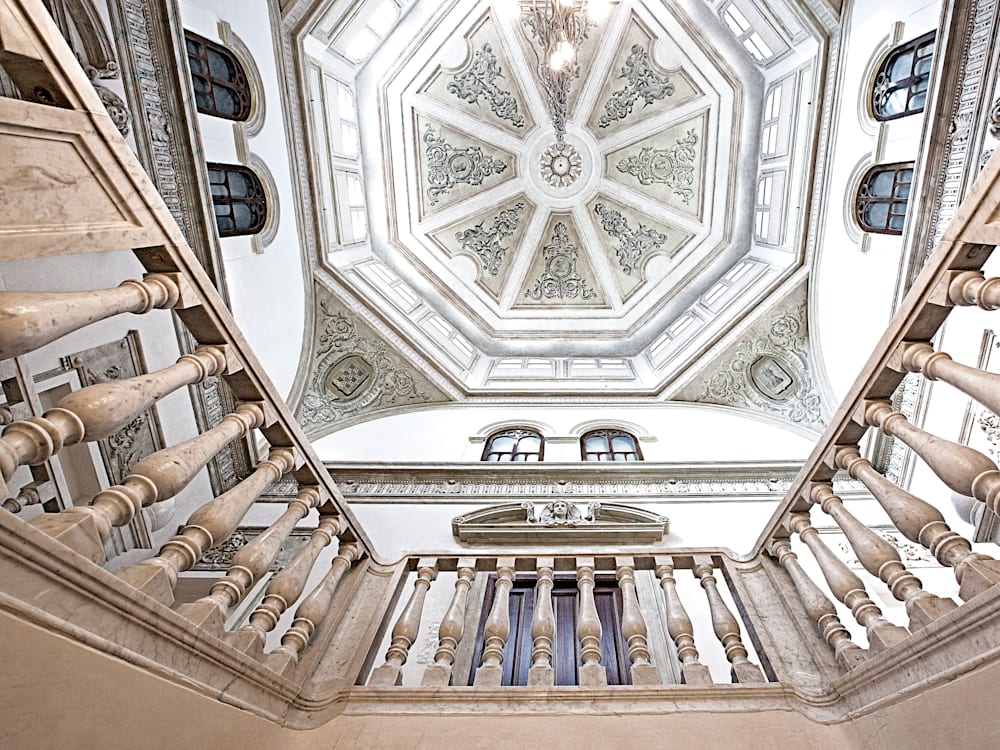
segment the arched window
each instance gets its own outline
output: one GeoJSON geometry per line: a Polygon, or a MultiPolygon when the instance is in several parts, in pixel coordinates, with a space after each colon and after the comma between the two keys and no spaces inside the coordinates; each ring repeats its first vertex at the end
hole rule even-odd
{"type": "Polygon", "coordinates": [[[630,433],[615,429],[601,429],[588,432],[581,437],[581,450],[583,461],[641,461],[642,457],[636,438],[630,433]]]}
{"type": "Polygon", "coordinates": [[[510,428],[492,434],[487,440],[481,461],[492,462],[537,462],[543,460],[544,448],[544,441],[541,435],[533,430],[522,428],[510,428]]]}
{"type": "Polygon", "coordinates": [[[855,217],[861,228],[867,232],[898,235],[902,234],[913,175],[914,162],[903,162],[891,164],[873,166],[866,172],[859,186],[856,198],[855,217]]]}
{"type": "Polygon", "coordinates": [[[253,171],[244,166],[218,163],[207,163],[208,171],[215,216],[220,237],[256,234],[262,230],[265,224],[267,213],[267,204],[265,192],[261,181],[253,171]]]}
{"type": "Polygon", "coordinates": [[[891,50],[879,67],[873,82],[872,97],[872,111],[877,121],[887,121],[923,111],[926,100],[935,42],[935,33],[933,31],[898,46],[891,50]]]}
{"type": "Polygon", "coordinates": [[[246,72],[230,51],[216,43],[190,32],[185,32],[186,47],[197,109],[202,113],[238,121],[246,121],[251,115],[251,94],[246,72]]]}

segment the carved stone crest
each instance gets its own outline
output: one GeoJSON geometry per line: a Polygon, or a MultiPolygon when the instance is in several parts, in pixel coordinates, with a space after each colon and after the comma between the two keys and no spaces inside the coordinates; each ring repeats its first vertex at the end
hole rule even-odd
{"type": "Polygon", "coordinates": [[[641,45],[635,44],[631,47],[630,54],[622,68],[619,77],[627,80],[624,87],[612,93],[605,105],[605,112],[598,120],[599,127],[606,128],[614,122],[625,118],[632,113],[635,103],[642,100],[646,106],[672,95],[675,89],[674,84],[665,76],[661,76],[652,69],[649,54],[641,45]]]}
{"type": "Polygon", "coordinates": [[[496,80],[504,76],[490,44],[484,43],[480,49],[475,52],[471,67],[466,71],[454,77],[447,87],[449,92],[470,103],[478,104],[480,97],[485,99],[496,116],[519,128],[524,127],[524,117],[519,113],[516,98],[509,92],[497,86],[496,80]]]}
{"type": "Polygon", "coordinates": [[[443,135],[435,134],[432,125],[428,125],[423,137],[427,167],[426,179],[428,186],[427,190],[431,205],[436,205],[443,194],[460,184],[481,185],[486,177],[504,172],[507,168],[507,164],[484,153],[480,146],[471,146],[459,148],[446,142],[443,135]]]}
{"type": "Polygon", "coordinates": [[[596,296],[595,292],[582,277],[577,269],[578,248],[569,242],[568,229],[564,223],[559,222],[554,225],[551,243],[543,248],[545,266],[533,289],[525,290],[525,296],[536,300],[547,299],[578,299],[587,300],[596,296]]]}
{"type": "Polygon", "coordinates": [[[530,523],[536,523],[546,526],[572,526],[585,523],[593,523],[595,513],[601,505],[595,502],[588,504],[585,514],[577,505],[564,500],[557,500],[543,506],[538,514],[535,513],[535,504],[528,502],[521,504],[526,512],[526,520],[530,523]]]}
{"type": "Polygon", "coordinates": [[[686,205],[694,197],[694,167],[697,154],[694,146],[699,142],[695,129],[691,129],[671,147],[659,149],[649,146],[643,147],[639,153],[621,160],[617,165],[618,172],[634,176],[641,185],[663,184],[670,188],[686,205]]]}
{"type": "Polygon", "coordinates": [[[615,251],[621,270],[629,276],[640,268],[644,254],[658,250],[667,240],[666,235],[640,223],[637,229],[633,230],[621,212],[610,208],[601,202],[594,206],[594,211],[601,220],[603,228],[607,234],[618,241],[618,246],[615,251]]]}
{"type": "Polygon", "coordinates": [[[669,532],[669,520],[653,512],[630,506],[593,501],[583,507],[565,500],[559,499],[540,507],[531,502],[510,503],[488,507],[453,519],[452,532],[462,542],[496,544],[509,543],[607,543],[618,544],[658,542],[669,532]]]}

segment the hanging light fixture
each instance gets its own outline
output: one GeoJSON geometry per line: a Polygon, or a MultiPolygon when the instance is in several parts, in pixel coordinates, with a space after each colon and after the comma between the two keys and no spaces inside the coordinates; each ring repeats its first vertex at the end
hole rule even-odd
{"type": "Polygon", "coordinates": [[[529,32],[529,38],[533,41],[538,59],[538,74],[545,97],[549,118],[555,130],[555,147],[561,151],[565,143],[569,91],[572,81],[579,76],[579,51],[591,28],[605,18],[610,8],[610,0],[517,0],[523,24],[529,32]]]}

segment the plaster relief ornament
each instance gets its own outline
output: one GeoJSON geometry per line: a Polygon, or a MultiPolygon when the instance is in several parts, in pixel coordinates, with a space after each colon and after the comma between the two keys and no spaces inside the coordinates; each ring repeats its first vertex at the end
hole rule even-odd
{"type": "Polygon", "coordinates": [[[480,96],[487,100],[493,113],[501,119],[506,120],[519,129],[524,126],[524,117],[519,113],[517,101],[511,93],[500,88],[496,83],[496,78],[503,78],[503,74],[490,44],[484,43],[480,50],[476,51],[470,69],[455,76],[447,87],[449,92],[472,104],[479,104],[480,96]]]}
{"type": "Polygon", "coordinates": [[[562,500],[558,500],[543,506],[540,512],[536,516],[534,504],[529,502],[523,503],[522,507],[526,510],[526,520],[530,523],[534,523],[546,526],[575,526],[580,524],[593,523],[595,519],[595,513],[600,507],[600,503],[594,502],[587,505],[586,515],[574,504],[562,500]]]}
{"type": "Polygon", "coordinates": [[[563,143],[562,145],[554,144],[545,149],[539,158],[539,166],[542,178],[552,187],[567,187],[573,184],[581,173],[582,158],[577,150],[571,144],[563,143]]]}
{"type": "Polygon", "coordinates": [[[578,248],[570,243],[566,225],[560,222],[554,225],[551,243],[543,248],[545,268],[533,289],[525,291],[525,296],[536,300],[547,299],[590,299],[596,296],[595,291],[589,287],[577,270],[578,248]]]}
{"type": "Polygon", "coordinates": [[[594,211],[601,220],[603,229],[619,243],[615,251],[621,270],[629,276],[640,268],[643,256],[646,252],[654,252],[660,249],[667,239],[666,235],[640,223],[637,229],[633,230],[621,212],[610,208],[601,202],[594,206],[594,211]]]}
{"type": "Polygon", "coordinates": [[[490,229],[484,227],[485,221],[480,223],[469,229],[456,233],[456,239],[462,243],[463,249],[474,253],[479,259],[483,270],[493,276],[497,275],[509,248],[501,245],[502,240],[513,235],[517,231],[525,206],[519,202],[511,208],[502,210],[494,219],[490,229]]]}
{"type": "Polygon", "coordinates": [[[622,68],[619,77],[627,80],[623,88],[612,93],[605,105],[605,112],[598,120],[599,127],[605,128],[615,122],[625,118],[632,113],[636,101],[642,100],[646,106],[672,95],[675,90],[674,84],[665,76],[661,76],[654,72],[651,65],[648,52],[638,44],[631,46],[631,53],[622,68]]]}
{"type": "Polygon", "coordinates": [[[443,136],[435,134],[431,125],[428,125],[423,137],[427,167],[428,194],[431,205],[436,205],[442,194],[460,184],[481,185],[486,177],[501,173],[507,169],[507,164],[484,153],[479,145],[459,148],[445,142],[443,136]]]}
{"type": "Polygon", "coordinates": [[[677,140],[676,144],[670,148],[656,149],[650,146],[643,147],[639,154],[630,156],[617,164],[618,171],[635,177],[641,185],[665,184],[685,203],[689,203],[694,194],[694,164],[697,153],[694,147],[698,142],[698,136],[693,128],[682,138],[677,140]]]}

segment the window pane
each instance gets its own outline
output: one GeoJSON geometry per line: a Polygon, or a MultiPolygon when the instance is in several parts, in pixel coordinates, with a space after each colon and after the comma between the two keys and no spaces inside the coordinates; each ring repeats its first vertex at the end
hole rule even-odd
{"type": "Polygon", "coordinates": [[[489,462],[497,462],[500,458],[495,454],[492,453],[487,455],[486,461],[489,462]]]}
{"type": "Polygon", "coordinates": [[[867,225],[876,228],[885,228],[888,216],[888,204],[880,202],[870,204],[866,207],[864,215],[864,220],[867,225]]]}
{"type": "Polygon", "coordinates": [[[635,450],[635,444],[631,437],[622,435],[618,435],[613,438],[611,442],[612,450],[617,451],[631,452],[635,450]]]}
{"type": "Polygon", "coordinates": [[[491,451],[512,451],[514,447],[514,438],[507,436],[498,436],[493,439],[491,445],[491,451]]]}
{"type": "Polygon", "coordinates": [[[869,195],[876,197],[891,197],[892,191],[895,178],[895,170],[877,172],[869,181],[869,195]]]}
{"type": "Polygon", "coordinates": [[[215,104],[215,109],[220,113],[235,116],[239,114],[239,104],[233,93],[230,89],[219,85],[212,86],[215,104]]]}
{"type": "Polygon", "coordinates": [[[538,452],[540,447],[540,438],[530,436],[522,438],[521,439],[518,444],[518,452],[538,452]]]}
{"type": "Polygon", "coordinates": [[[588,436],[585,441],[585,450],[588,452],[599,452],[607,449],[607,440],[602,436],[588,436]]]}
{"type": "Polygon", "coordinates": [[[232,206],[234,216],[236,224],[237,230],[250,230],[255,224],[255,216],[248,204],[238,203],[232,206]]]}
{"type": "Polygon", "coordinates": [[[207,57],[208,61],[209,71],[213,77],[225,81],[234,81],[236,78],[235,70],[228,59],[216,51],[209,49],[207,57]]]}
{"type": "Polygon", "coordinates": [[[887,70],[887,74],[890,80],[894,82],[910,77],[913,64],[913,52],[908,50],[897,56],[890,62],[887,70]]]}

